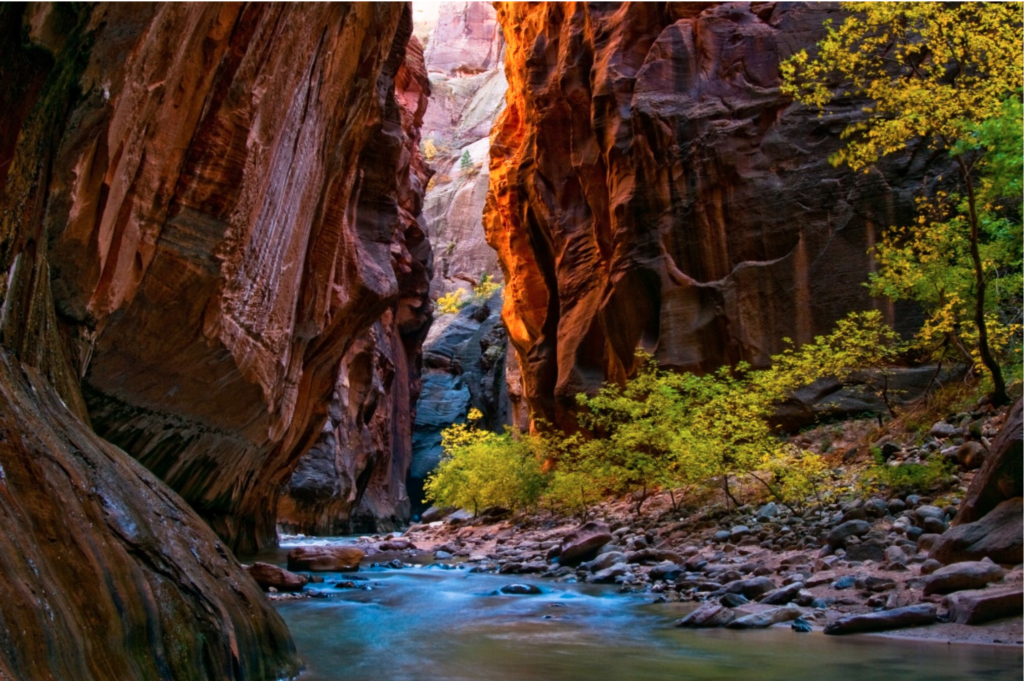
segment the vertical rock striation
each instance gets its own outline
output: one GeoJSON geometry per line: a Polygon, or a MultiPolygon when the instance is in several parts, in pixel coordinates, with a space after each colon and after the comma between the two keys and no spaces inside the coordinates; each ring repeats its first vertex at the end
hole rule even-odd
{"type": "MultiPolygon", "coordinates": [[[[401,259],[403,218],[396,171],[404,142],[393,88],[411,31],[410,9],[404,4],[112,5],[87,8],[77,42],[49,76],[39,115],[24,127],[7,174],[4,247],[16,272],[6,296],[5,344],[28,356],[32,339],[46,332],[65,343],[44,342],[38,351],[66,356],[31,360],[47,367],[64,396],[81,375],[89,414],[97,432],[133,455],[172,486],[236,549],[249,550],[275,542],[276,491],[321,430],[341,359],[353,343],[401,296],[393,260],[401,259]],[[35,305],[32,292],[46,288],[56,313],[35,305]],[[12,236],[15,221],[32,237],[12,236]]],[[[36,44],[47,48],[63,31],[59,10],[42,8],[26,19],[36,44]]]]}
{"type": "Polygon", "coordinates": [[[429,292],[433,256],[421,215],[424,189],[431,174],[419,149],[420,131],[430,92],[420,42],[413,36],[395,80],[396,103],[387,109],[385,126],[393,130],[401,144],[376,151],[374,163],[386,169],[390,164],[398,180],[397,190],[400,228],[391,245],[392,268],[399,287],[399,298],[375,324],[358,338],[343,358],[323,431],[309,452],[301,458],[283,493],[278,506],[278,522],[288,532],[328,535],[392,530],[409,519],[410,501],[405,485],[412,458],[412,427],[420,386],[421,347],[432,319],[429,292]]]}
{"type": "Polygon", "coordinates": [[[914,324],[914,315],[869,298],[862,284],[873,265],[868,253],[878,230],[912,215],[914,197],[939,163],[930,151],[913,148],[864,175],[831,167],[827,159],[840,145],[839,132],[860,114],[864,102],[845,100],[826,117],[796,105],[780,94],[778,64],[798,49],[811,47],[823,36],[825,19],[842,20],[837,5],[811,3],[622,3],[498,3],[498,17],[506,38],[507,105],[492,133],[490,182],[485,221],[488,242],[497,250],[507,284],[503,315],[520,362],[524,396],[537,415],[566,426],[572,423],[573,395],[608,380],[621,380],[632,370],[634,349],[641,344],[665,366],[699,371],[741,359],[760,365],[781,348],[783,336],[802,342],[826,330],[847,311],[879,307],[904,331],[914,324]]]}
{"type": "Polygon", "coordinates": [[[41,4],[0,6],[0,100],[5,112],[0,132],[0,512],[5,517],[0,575],[0,677],[23,679],[276,679],[296,674],[299,661],[283,623],[230,553],[274,542],[277,488],[321,430],[342,360],[375,323],[390,348],[395,373],[407,371],[428,315],[426,276],[431,256],[415,223],[424,171],[410,149],[395,91],[412,26],[407,4],[41,4]]]}

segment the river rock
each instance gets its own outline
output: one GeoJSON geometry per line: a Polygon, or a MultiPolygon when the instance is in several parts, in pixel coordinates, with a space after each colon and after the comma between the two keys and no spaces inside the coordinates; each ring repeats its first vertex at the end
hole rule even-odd
{"type": "Polygon", "coordinates": [[[730,608],[736,608],[748,604],[750,601],[744,595],[733,593],[726,593],[719,599],[719,603],[730,608]]]}
{"type": "Polygon", "coordinates": [[[652,580],[670,580],[675,579],[685,571],[684,567],[676,563],[669,561],[664,561],[651,568],[648,574],[652,580]]]}
{"type": "Polygon", "coordinates": [[[580,567],[591,572],[596,572],[612,566],[618,563],[626,561],[626,554],[619,551],[610,551],[606,553],[601,553],[594,559],[580,565],[580,567]]]}
{"type": "Polygon", "coordinates": [[[617,578],[631,573],[626,563],[618,563],[595,573],[587,580],[596,583],[613,583],[617,578]]]}
{"type": "Polygon", "coordinates": [[[805,587],[804,582],[797,581],[790,584],[766,593],[758,602],[767,605],[785,605],[796,599],[800,592],[805,587]]]}
{"type": "Polygon", "coordinates": [[[515,583],[503,586],[499,590],[501,593],[511,595],[535,595],[543,593],[540,588],[532,584],[515,583]]]}
{"type": "Polygon", "coordinates": [[[930,430],[930,435],[937,438],[948,438],[960,434],[960,430],[955,426],[944,421],[939,421],[934,424],[930,430]]]}
{"type": "Polygon", "coordinates": [[[559,562],[564,565],[575,565],[595,555],[599,549],[611,541],[612,537],[609,528],[606,524],[594,521],[590,521],[566,535],[561,541],[561,552],[559,556],[559,562]]]}
{"type": "Polygon", "coordinates": [[[845,559],[851,561],[865,561],[869,560],[877,562],[882,562],[885,558],[885,547],[882,543],[875,541],[867,541],[847,546],[845,559]]]}
{"type": "Polygon", "coordinates": [[[643,564],[664,562],[683,563],[684,559],[680,554],[673,551],[651,548],[647,548],[636,551],[627,554],[627,562],[643,564]]]}
{"type": "Polygon", "coordinates": [[[422,513],[421,520],[424,523],[429,523],[444,520],[449,515],[457,510],[455,507],[443,507],[431,506],[422,513]]]}
{"type": "Polygon", "coordinates": [[[985,561],[969,561],[952,564],[937,570],[925,578],[923,590],[925,595],[981,588],[992,582],[1000,580],[1006,572],[996,564],[985,561]]]}
{"type": "Polygon", "coordinates": [[[984,446],[980,442],[974,441],[968,441],[958,447],[955,454],[958,463],[964,470],[972,470],[980,468],[983,466],[987,452],[984,446]]]}
{"type": "Polygon", "coordinates": [[[846,616],[828,624],[825,628],[824,633],[830,635],[839,635],[880,631],[931,624],[937,621],[937,607],[933,604],[927,603],[876,612],[846,616]]]}
{"type": "Polygon", "coordinates": [[[675,622],[673,626],[692,628],[709,628],[726,626],[736,618],[736,613],[730,608],[717,603],[707,602],[685,617],[675,622]]]}
{"type": "Polygon", "coordinates": [[[766,628],[775,624],[794,620],[800,617],[803,613],[801,608],[793,604],[789,604],[784,606],[763,611],[737,618],[729,623],[726,627],[737,629],[755,629],[766,628]]]}
{"type": "Polygon", "coordinates": [[[351,546],[303,546],[292,549],[287,555],[288,569],[315,572],[338,571],[351,571],[358,570],[360,562],[365,555],[364,550],[351,546]]]}
{"type": "Polygon", "coordinates": [[[870,524],[863,520],[852,520],[840,524],[831,531],[827,536],[826,540],[829,546],[835,549],[844,547],[848,538],[855,536],[861,536],[869,532],[871,528],[870,524]]]}
{"type": "Polygon", "coordinates": [[[974,625],[1005,617],[1020,616],[1024,603],[1024,594],[1019,584],[1011,587],[964,591],[960,591],[947,596],[944,602],[949,612],[950,621],[957,623],[974,625]]]}
{"type": "Polygon", "coordinates": [[[767,577],[760,576],[751,578],[731,581],[722,587],[725,592],[741,594],[749,599],[754,599],[775,589],[776,587],[775,583],[767,577]]]}
{"type": "Polygon", "coordinates": [[[1017,497],[1002,502],[986,515],[977,521],[955,526],[943,533],[935,542],[929,555],[943,563],[949,563],[968,560],[978,560],[987,557],[997,562],[1007,564],[1018,564],[1024,561],[1024,546],[1021,529],[1024,522],[1024,514],[1021,497],[1017,497]]]}
{"type": "Polygon", "coordinates": [[[273,588],[280,592],[300,592],[309,581],[307,576],[291,572],[271,564],[256,561],[253,565],[246,567],[246,572],[265,590],[273,588]]]}

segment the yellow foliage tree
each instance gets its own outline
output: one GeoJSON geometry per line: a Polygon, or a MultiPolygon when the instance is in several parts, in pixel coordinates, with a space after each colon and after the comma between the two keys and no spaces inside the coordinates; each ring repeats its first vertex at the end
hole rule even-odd
{"type": "MultiPolygon", "coordinates": [[[[976,329],[977,354],[991,376],[994,387],[992,398],[996,404],[1008,401],[1003,373],[993,354],[985,305],[988,277],[982,251],[984,232],[977,184],[979,170],[989,149],[978,141],[978,125],[1003,115],[1006,99],[1019,99],[1024,79],[1022,56],[1022,3],[844,2],[842,6],[851,13],[837,29],[830,26],[827,37],[819,43],[815,59],[802,50],[782,65],[783,90],[805,104],[825,109],[838,97],[865,97],[871,102],[863,119],[848,125],[842,134],[847,144],[830,160],[863,171],[882,157],[904,149],[913,140],[921,140],[935,148],[951,152],[964,194],[959,220],[947,223],[946,233],[935,232],[926,238],[944,238],[951,248],[964,247],[973,275],[969,317],[976,329]]],[[[943,306],[952,313],[956,306],[945,300],[943,306]]],[[[890,238],[889,245],[898,244],[900,239],[890,238]]]]}

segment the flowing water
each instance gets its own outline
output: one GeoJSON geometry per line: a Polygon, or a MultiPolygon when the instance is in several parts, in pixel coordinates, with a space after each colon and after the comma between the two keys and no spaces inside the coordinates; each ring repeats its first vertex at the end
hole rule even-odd
{"type": "MultiPolygon", "coordinates": [[[[622,596],[609,587],[532,580],[544,593],[530,596],[497,595],[501,585],[525,582],[523,578],[425,566],[401,569],[367,569],[347,575],[325,573],[326,582],[355,578],[358,588],[340,590],[323,583],[311,587],[331,595],[326,598],[275,603],[290,628],[307,669],[299,681],[678,681],[684,678],[703,681],[782,680],[873,681],[1020,680],[1023,652],[1011,647],[953,645],[890,639],[872,636],[827,637],[819,632],[801,635],[785,628],[757,631],[672,629],[671,623],[694,606],[683,604],[650,604],[651,595],[622,596]]],[[[281,553],[261,558],[282,564],[286,543],[281,553]]]]}

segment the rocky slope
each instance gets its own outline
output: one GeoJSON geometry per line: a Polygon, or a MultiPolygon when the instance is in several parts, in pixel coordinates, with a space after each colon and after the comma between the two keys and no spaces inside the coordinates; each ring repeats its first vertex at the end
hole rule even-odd
{"type": "MultiPolygon", "coordinates": [[[[48,122],[30,118],[9,170],[5,206],[38,235],[19,242],[5,224],[5,252],[23,269],[45,242],[49,277],[41,270],[15,278],[51,288],[56,314],[49,319],[28,305],[29,289],[8,291],[7,347],[20,347],[34,324],[66,340],[67,359],[53,381],[60,387],[84,375],[89,414],[98,433],[128,451],[177,490],[235,548],[249,550],[275,541],[276,490],[321,431],[340,361],[348,349],[400,296],[393,260],[415,260],[403,254],[396,170],[404,141],[392,87],[412,28],[405,5],[290,6],[286,5],[100,5],[85,17],[83,45],[69,51],[63,81],[53,83],[67,98],[39,100],[48,122]]],[[[40,10],[32,22],[36,42],[46,46],[62,28],[59,18],[40,10]]],[[[37,351],[54,352],[52,342],[37,351]]]]}
{"type": "Polygon", "coordinates": [[[324,429],[310,451],[302,457],[283,492],[278,507],[278,523],[286,532],[319,535],[333,535],[393,529],[410,518],[410,501],[405,485],[412,459],[413,420],[420,389],[421,346],[432,319],[430,293],[432,253],[421,214],[424,190],[430,175],[419,148],[420,130],[430,94],[420,42],[412,37],[396,79],[396,109],[388,108],[388,121],[397,112],[401,122],[402,143],[396,169],[401,227],[392,244],[392,266],[399,285],[399,298],[372,327],[355,341],[342,361],[324,429]]]}
{"type": "Polygon", "coordinates": [[[523,390],[532,409],[547,420],[570,426],[574,393],[629,374],[638,344],[653,352],[664,366],[698,371],[741,359],[759,364],[781,349],[783,336],[802,342],[826,330],[847,311],[878,307],[904,331],[916,322],[912,313],[869,298],[862,284],[873,263],[867,254],[880,228],[911,216],[914,198],[938,164],[925,150],[913,149],[865,175],[831,167],[826,158],[840,146],[839,132],[858,115],[864,102],[844,101],[827,117],[794,104],[779,93],[779,61],[824,36],[823,21],[842,19],[836,5],[791,3],[717,4],[704,3],[538,4],[498,3],[498,17],[506,39],[507,106],[492,133],[490,185],[485,220],[488,242],[497,250],[507,282],[504,317],[522,369],[523,390]]]}

